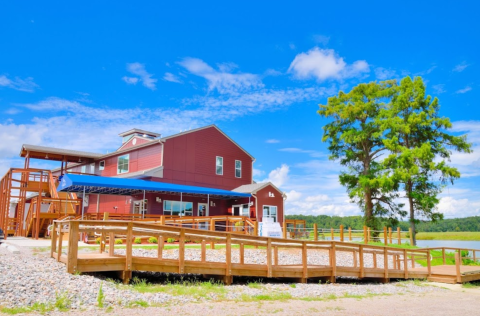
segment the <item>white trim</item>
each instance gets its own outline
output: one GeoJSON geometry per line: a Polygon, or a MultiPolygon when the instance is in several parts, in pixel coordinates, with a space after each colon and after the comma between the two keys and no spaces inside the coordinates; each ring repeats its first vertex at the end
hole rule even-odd
{"type": "Polygon", "coordinates": [[[199,214],[199,209],[201,205],[204,205],[205,207],[206,214],[204,215],[203,216],[209,216],[209,214],[208,203],[199,203],[201,202],[197,203],[197,216],[202,216],[202,215],[199,214]]]}
{"type": "MultiPolygon", "coordinates": [[[[265,218],[264,213],[264,207],[275,207],[276,209],[275,221],[273,222],[278,222],[278,206],[274,205],[262,205],[262,223],[264,218],[265,218]]],[[[273,217],[269,215],[268,217],[273,217]]]]}
{"type": "Polygon", "coordinates": [[[103,171],[105,168],[105,160],[101,160],[100,162],[99,160],[99,171],[103,171]],[[103,165],[102,167],[102,163],[103,161],[103,165]]]}

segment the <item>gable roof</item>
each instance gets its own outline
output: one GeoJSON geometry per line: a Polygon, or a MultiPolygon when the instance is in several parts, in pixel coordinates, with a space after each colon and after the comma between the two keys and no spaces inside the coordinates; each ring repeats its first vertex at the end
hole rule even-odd
{"type": "Polygon", "coordinates": [[[261,190],[269,185],[273,187],[275,189],[283,195],[281,196],[285,196],[285,193],[282,191],[272,183],[270,182],[265,182],[261,183],[255,183],[251,184],[243,185],[232,190],[233,191],[243,193],[247,193],[254,194],[261,190]]]}
{"type": "Polygon", "coordinates": [[[118,135],[122,137],[125,136],[135,133],[145,134],[151,136],[157,137],[161,136],[161,134],[148,131],[140,129],[134,128],[130,130],[125,132],[119,133],[118,135]]]}
{"type": "Polygon", "coordinates": [[[185,135],[191,133],[210,128],[214,128],[222,134],[229,140],[244,152],[253,160],[255,160],[255,158],[242,147],[226,134],[219,128],[214,124],[213,124],[206,126],[186,131],[176,134],[175,134],[165,137],[160,138],[160,140],[168,140],[168,139],[176,137],[185,135]]]}
{"type": "MultiPolygon", "coordinates": [[[[80,158],[88,158],[95,159],[101,157],[103,154],[66,149],[57,148],[53,147],[39,146],[37,145],[23,144],[20,153],[20,157],[24,157],[29,152],[40,154],[44,155],[51,154],[56,155],[73,157],[80,158]]],[[[53,160],[53,156],[49,159],[53,160]]],[[[38,157],[31,157],[34,158],[42,158],[38,157]]]]}
{"type": "MultiPolygon", "coordinates": [[[[147,140],[147,142],[155,141],[157,139],[153,139],[141,136],[133,136],[127,141],[122,144],[116,151],[119,151],[128,144],[129,144],[135,139],[147,140]]],[[[132,147],[134,147],[147,143],[141,143],[143,144],[133,145],[132,143],[132,147]]]]}

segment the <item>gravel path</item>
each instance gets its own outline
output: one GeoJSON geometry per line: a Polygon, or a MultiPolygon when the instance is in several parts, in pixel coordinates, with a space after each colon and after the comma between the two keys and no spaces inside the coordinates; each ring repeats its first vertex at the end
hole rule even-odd
{"type": "MultiPolygon", "coordinates": [[[[36,303],[53,303],[61,296],[67,298],[67,308],[85,310],[97,309],[97,298],[101,284],[105,297],[104,308],[123,306],[134,306],[141,301],[155,306],[168,305],[182,305],[194,302],[204,302],[218,299],[225,300],[243,300],[247,297],[262,295],[286,294],[294,298],[308,298],[315,299],[350,296],[384,294],[426,293],[445,290],[437,287],[417,285],[413,282],[407,282],[384,284],[376,284],[363,282],[355,283],[351,280],[345,283],[329,284],[310,283],[306,284],[285,284],[273,279],[271,283],[247,284],[253,280],[239,278],[235,285],[222,288],[224,293],[220,295],[214,291],[210,294],[202,297],[187,295],[177,296],[169,294],[169,289],[159,292],[143,294],[136,291],[130,286],[122,286],[106,280],[108,274],[87,275],[89,274],[73,275],[67,273],[65,265],[49,257],[49,253],[33,253],[27,248],[21,248],[21,254],[12,254],[4,248],[0,248],[0,307],[9,307],[30,306],[36,303]]],[[[134,276],[159,284],[180,280],[179,276],[147,272],[135,272],[134,276]]],[[[245,249],[245,261],[255,263],[265,263],[265,250],[245,249]]],[[[289,251],[280,251],[279,259],[281,264],[296,264],[299,259],[299,254],[289,251]]],[[[316,251],[308,254],[312,264],[320,264],[328,258],[327,254],[321,251],[316,251]]],[[[221,261],[225,256],[225,249],[208,250],[208,260],[221,261]]],[[[186,249],[186,260],[199,260],[200,250],[194,249],[186,249]]],[[[152,257],[156,255],[156,250],[134,249],[134,255],[148,256],[152,257]]],[[[163,252],[165,258],[174,258],[179,255],[177,250],[167,250],[163,252]]],[[[346,254],[344,259],[340,253],[337,262],[343,259],[346,265],[352,259],[351,255],[346,254]]],[[[232,250],[234,257],[238,261],[238,250],[232,250]]],[[[122,253],[121,248],[115,252],[122,253]]],[[[186,276],[187,280],[193,276],[186,276]]],[[[377,260],[384,262],[383,258],[377,260]]]]}

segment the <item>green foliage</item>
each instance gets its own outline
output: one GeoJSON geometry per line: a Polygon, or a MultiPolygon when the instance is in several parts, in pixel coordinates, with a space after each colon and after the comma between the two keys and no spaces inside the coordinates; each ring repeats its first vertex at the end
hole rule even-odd
{"type": "Polygon", "coordinates": [[[95,243],[98,244],[102,243],[101,242],[101,238],[99,237],[95,239],[95,243]]]}
{"type": "Polygon", "coordinates": [[[123,244],[123,243],[122,239],[115,239],[115,244],[123,244]]]}
{"type": "Polygon", "coordinates": [[[137,244],[141,244],[142,242],[141,238],[138,238],[138,237],[134,239],[134,243],[137,244]]]}
{"type": "Polygon", "coordinates": [[[103,290],[103,281],[100,285],[99,290],[97,297],[97,299],[98,307],[103,308],[104,306],[105,296],[103,290]]]}
{"type": "Polygon", "coordinates": [[[149,243],[158,243],[158,239],[155,237],[150,237],[148,240],[149,243]]]}
{"type": "Polygon", "coordinates": [[[167,243],[174,243],[175,241],[175,239],[173,238],[168,238],[167,241],[167,243]]]}
{"type": "Polygon", "coordinates": [[[380,216],[391,215],[392,220],[396,219],[395,214],[402,211],[394,201],[397,195],[398,186],[391,177],[386,176],[380,161],[381,153],[386,150],[383,142],[384,138],[381,127],[381,123],[378,119],[381,112],[387,108],[387,101],[393,96],[395,81],[385,81],[378,83],[374,82],[360,84],[347,93],[340,91],[338,95],[329,98],[326,105],[320,105],[319,115],[334,120],[323,127],[324,132],[322,140],[328,143],[328,148],[330,152],[330,159],[339,161],[346,168],[339,176],[340,183],[345,186],[352,202],[357,203],[364,211],[366,225],[378,230],[379,224],[376,218],[380,216]]]}

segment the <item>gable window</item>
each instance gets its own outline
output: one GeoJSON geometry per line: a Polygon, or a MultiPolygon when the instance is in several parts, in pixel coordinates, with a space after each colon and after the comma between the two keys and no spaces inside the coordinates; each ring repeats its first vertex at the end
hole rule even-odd
{"type": "Polygon", "coordinates": [[[86,165],[82,165],[81,168],[81,173],[84,174],[86,173],[86,165]]]}
{"type": "Polygon", "coordinates": [[[223,157],[217,156],[216,159],[216,174],[219,175],[223,175],[223,157]]]}
{"type": "Polygon", "coordinates": [[[164,215],[185,216],[193,216],[193,204],[192,202],[188,202],[172,201],[165,200],[164,203],[164,215]]]}
{"type": "Polygon", "coordinates": [[[272,206],[264,205],[263,208],[263,218],[272,218],[274,222],[277,222],[277,206],[272,206]]]}
{"type": "Polygon", "coordinates": [[[241,178],[241,161],[239,160],[235,160],[235,177],[237,178],[241,178]]]}
{"type": "Polygon", "coordinates": [[[103,160],[104,161],[100,161],[99,164],[99,170],[104,170],[105,165],[105,161],[103,160]]]}
{"type": "Polygon", "coordinates": [[[117,174],[127,173],[129,170],[129,154],[127,154],[118,157],[117,168],[117,174]]]}

